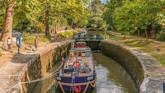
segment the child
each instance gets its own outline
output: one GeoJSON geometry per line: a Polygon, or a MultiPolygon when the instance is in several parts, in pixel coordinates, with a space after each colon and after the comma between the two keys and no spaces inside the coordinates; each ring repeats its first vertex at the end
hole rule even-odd
{"type": "Polygon", "coordinates": [[[11,40],[9,36],[7,41],[8,49],[10,52],[11,44],[11,40]]]}

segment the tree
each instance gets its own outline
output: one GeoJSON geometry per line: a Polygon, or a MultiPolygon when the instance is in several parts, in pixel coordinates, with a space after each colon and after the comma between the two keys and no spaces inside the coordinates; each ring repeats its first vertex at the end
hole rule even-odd
{"type": "MultiPolygon", "coordinates": [[[[138,0],[132,1],[126,0],[122,6],[118,7],[117,6],[113,12],[112,16],[110,16],[110,19],[114,19],[112,20],[114,21],[110,20],[110,22],[106,21],[110,24],[109,25],[114,25],[111,27],[113,27],[118,30],[122,31],[126,31],[128,33],[133,33],[137,31],[141,31],[145,33],[148,42],[149,35],[148,37],[148,26],[154,26],[159,23],[160,19],[160,17],[159,15],[162,10],[162,2],[159,0],[138,0]],[[113,22],[113,24],[111,23],[113,22]]],[[[109,19],[108,18],[107,14],[108,16],[107,9],[104,15],[107,19],[109,19]]]]}
{"type": "MultiPolygon", "coordinates": [[[[6,44],[7,42],[7,38],[9,37],[11,38],[12,36],[13,22],[15,14],[14,12],[18,13],[15,18],[17,19],[22,18],[23,15],[21,15],[22,13],[26,13],[27,16],[28,14],[26,10],[25,11],[26,7],[30,7],[26,4],[35,0],[28,1],[26,0],[21,1],[23,0],[14,0],[16,1],[9,0],[3,0],[2,5],[2,6],[6,8],[5,11],[6,11],[4,15],[5,15],[4,18],[3,26],[2,30],[2,34],[0,39],[3,43],[4,41],[4,45],[8,45],[6,44]],[[16,8],[16,12],[15,10],[16,8]],[[20,11],[21,9],[21,13],[20,11]],[[19,14],[20,12],[21,14],[19,14]],[[18,16],[19,15],[21,16],[18,16]]],[[[17,24],[18,24],[18,21],[14,22],[17,24]]],[[[30,5],[31,7],[33,6],[31,5],[30,5]]]]}
{"type": "MultiPolygon", "coordinates": [[[[53,27],[57,28],[57,25],[60,24],[64,23],[64,19],[66,21],[70,20],[74,23],[72,24],[78,24],[75,26],[81,26],[87,24],[87,18],[88,14],[84,14],[87,13],[85,7],[89,4],[89,0],[2,0],[4,1],[0,0],[1,5],[0,6],[0,10],[4,10],[2,11],[0,11],[0,24],[1,26],[3,21],[4,22],[3,27],[3,29],[1,39],[5,44],[7,40],[7,37],[11,37],[12,29],[13,28],[19,31],[28,31],[26,30],[32,31],[33,29],[33,31],[37,30],[40,24],[45,24],[45,34],[48,38],[50,35],[49,29],[50,29],[53,27]],[[5,15],[5,18],[2,17],[5,15]],[[14,24],[13,22],[14,19],[14,24]]],[[[43,27],[44,26],[40,27],[43,28],[43,27]]],[[[0,28],[1,30],[2,28],[0,27],[0,28]]]]}
{"type": "Polygon", "coordinates": [[[104,4],[102,4],[100,0],[95,0],[91,2],[90,10],[91,14],[91,16],[89,18],[89,22],[87,27],[93,30],[97,30],[102,31],[103,30],[104,32],[107,28],[106,24],[102,17],[102,15],[104,8],[104,4]]]}
{"type": "Polygon", "coordinates": [[[103,19],[105,20],[109,27],[108,26],[109,29],[118,30],[115,28],[114,21],[114,16],[115,18],[114,13],[117,8],[118,8],[122,7],[124,4],[126,0],[109,0],[106,5],[105,11],[103,13],[103,19]]]}
{"type": "Polygon", "coordinates": [[[14,9],[14,2],[10,1],[12,2],[9,2],[7,7],[6,10],[5,16],[4,19],[5,19],[2,30],[2,34],[0,40],[4,42],[5,43],[7,43],[7,40],[9,36],[11,39],[12,35],[12,31],[13,23],[14,9]]]}

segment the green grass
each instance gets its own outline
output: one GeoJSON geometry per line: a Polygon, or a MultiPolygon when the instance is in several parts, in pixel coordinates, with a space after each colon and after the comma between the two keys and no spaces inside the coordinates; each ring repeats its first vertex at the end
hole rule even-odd
{"type": "Polygon", "coordinates": [[[47,37],[43,36],[38,36],[38,40],[44,42],[48,42],[49,40],[47,37]]]}
{"type": "MultiPolygon", "coordinates": [[[[23,38],[23,42],[30,45],[34,45],[35,36],[30,36],[30,34],[28,33],[23,33],[22,38],[23,38]]],[[[37,39],[38,37],[38,41],[43,42],[48,42],[49,40],[47,37],[43,36],[38,36],[37,39]]]]}
{"type": "Polygon", "coordinates": [[[55,36],[58,36],[64,38],[70,38],[75,34],[79,32],[80,31],[69,31],[67,32],[59,33],[55,36]]]}
{"type": "Polygon", "coordinates": [[[123,38],[120,36],[116,36],[118,35],[114,36],[116,37],[110,38],[112,40],[120,42],[118,43],[123,43],[123,44],[137,48],[140,50],[145,52],[149,54],[158,61],[165,67],[165,53],[159,54],[159,52],[155,52],[157,48],[159,48],[163,49],[164,46],[162,45],[160,45],[151,41],[147,42],[146,40],[139,39],[131,37],[132,38],[134,39],[129,40],[128,38],[127,40],[123,38]]]}
{"type": "MultiPolygon", "coordinates": [[[[120,42],[118,43],[122,43],[128,46],[134,47],[149,54],[150,55],[158,61],[165,67],[165,55],[164,51],[163,53],[159,53],[164,50],[164,46],[163,44],[159,44],[152,41],[147,42],[146,40],[132,36],[126,36],[126,37],[125,39],[123,35],[115,34],[113,32],[109,31],[107,31],[108,36],[109,34],[109,39],[115,41],[120,42]],[[160,48],[161,50],[160,52],[155,50],[157,50],[157,48],[160,48]]],[[[93,32],[95,31],[91,31],[90,34],[100,33],[104,33],[100,31],[93,32]]]]}
{"type": "Polygon", "coordinates": [[[152,56],[156,59],[165,67],[165,54],[161,55],[156,54],[152,53],[151,56],[152,56]]]}
{"type": "Polygon", "coordinates": [[[138,47],[144,47],[153,42],[150,42],[152,41],[147,42],[143,40],[130,40],[132,41],[128,41],[122,42],[125,44],[129,46],[138,47]]]}

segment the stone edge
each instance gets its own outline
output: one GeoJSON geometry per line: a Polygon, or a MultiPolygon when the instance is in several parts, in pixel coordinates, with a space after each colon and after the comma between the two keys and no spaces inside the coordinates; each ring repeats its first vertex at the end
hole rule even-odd
{"type": "MultiPolygon", "coordinates": [[[[163,93],[163,83],[165,81],[165,77],[157,78],[156,77],[157,76],[159,76],[159,70],[158,73],[154,73],[152,72],[147,70],[148,67],[146,67],[150,64],[145,65],[147,64],[143,64],[145,63],[143,60],[143,56],[144,56],[151,60],[156,64],[159,65],[159,66],[162,71],[162,68],[165,73],[165,71],[162,66],[156,59],[152,57],[148,54],[135,48],[127,46],[123,44],[116,42],[115,42],[111,40],[102,40],[102,42],[104,42],[114,44],[121,47],[122,48],[126,49],[129,52],[136,57],[142,66],[144,71],[144,77],[143,81],[140,86],[140,93],[151,93],[149,92],[148,88],[154,86],[149,82],[152,80],[154,80],[155,83],[160,83],[161,81],[162,85],[162,89],[161,87],[162,90],[156,91],[153,90],[152,88],[150,91],[153,91],[151,90],[155,91],[153,93],[163,93]],[[155,77],[151,77],[149,76],[154,74],[155,76],[155,77]],[[139,54],[140,52],[140,56],[139,58],[139,54]]],[[[158,70],[160,69],[157,69],[153,68],[153,69],[158,70]]],[[[152,65],[151,64],[151,68],[152,70],[152,65]]]]}

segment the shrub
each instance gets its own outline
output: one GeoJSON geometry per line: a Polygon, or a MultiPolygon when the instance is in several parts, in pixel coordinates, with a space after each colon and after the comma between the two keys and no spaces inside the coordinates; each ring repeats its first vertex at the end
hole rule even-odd
{"type": "Polygon", "coordinates": [[[34,45],[35,36],[34,38],[34,36],[30,36],[24,40],[24,42],[30,45],[34,45]]]}
{"type": "Polygon", "coordinates": [[[44,36],[40,36],[39,35],[38,40],[44,42],[48,42],[50,40],[46,37],[44,36]]]}
{"type": "Polygon", "coordinates": [[[57,36],[59,36],[63,38],[68,38],[72,37],[74,32],[70,31],[66,32],[65,32],[57,34],[57,36]]]}
{"type": "Polygon", "coordinates": [[[161,35],[156,39],[164,42],[165,42],[165,34],[163,34],[161,35]]]}
{"type": "MultiPolygon", "coordinates": [[[[23,37],[23,41],[27,44],[32,45],[34,45],[35,36],[30,36],[30,34],[26,32],[23,32],[22,37],[23,37]]],[[[49,39],[43,36],[38,36],[38,41],[47,42],[49,41],[49,39]]]]}
{"type": "Polygon", "coordinates": [[[30,34],[26,32],[24,32],[23,31],[22,36],[23,41],[27,40],[29,38],[30,34]]]}

